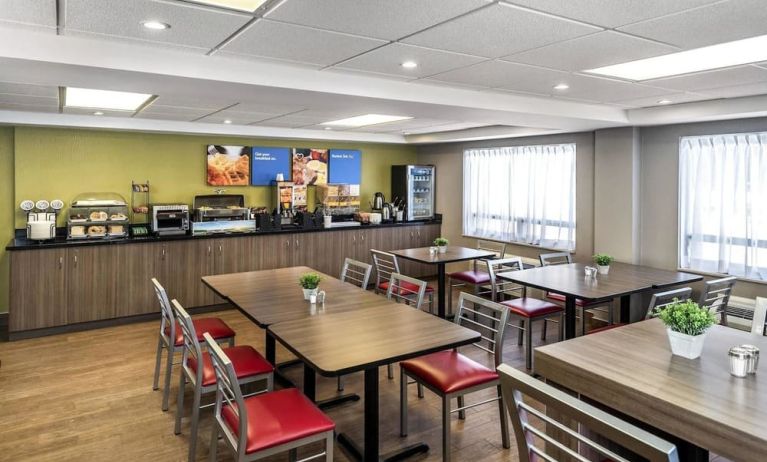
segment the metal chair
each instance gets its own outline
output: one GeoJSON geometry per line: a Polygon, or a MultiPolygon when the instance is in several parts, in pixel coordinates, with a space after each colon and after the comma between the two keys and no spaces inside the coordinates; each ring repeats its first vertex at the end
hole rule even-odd
{"type": "Polygon", "coordinates": [[[702,306],[706,306],[711,308],[720,315],[720,324],[727,327],[727,307],[732,290],[737,280],[736,276],[733,276],[707,281],[705,283],[705,288],[698,303],[702,306]]]}
{"type": "MultiPolygon", "coordinates": [[[[498,375],[494,369],[488,368],[462,355],[455,350],[448,350],[401,362],[400,367],[400,432],[403,437],[408,434],[407,392],[408,378],[412,378],[442,398],[443,436],[443,461],[450,461],[450,416],[457,411],[461,420],[466,419],[465,410],[477,406],[498,401],[500,417],[503,448],[510,448],[508,424],[498,375]],[[496,388],[498,396],[466,406],[464,395],[492,387],[496,388]],[[457,397],[458,407],[451,410],[451,401],[457,397]]],[[[494,368],[501,364],[504,334],[509,312],[505,306],[464,292],[459,296],[458,307],[454,322],[460,325],[466,323],[472,324],[474,328],[483,333],[481,340],[475,346],[493,355],[494,368]],[[464,314],[476,315],[481,321],[474,321],[464,314]]]]}
{"type": "Polygon", "coordinates": [[[373,265],[349,258],[345,258],[342,268],[340,278],[341,282],[348,282],[364,289],[368,289],[367,288],[372,271],[372,266],[373,265]]]}
{"type": "MultiPolygon", "coordinates": [[[[388,299],[396,301],[398,303],[403,302],[414,307],[415,309],[420,310],[422,305],[427,286],[426,282],[397,273],[391,273],[386,295],[388,299]]],[[[390,380],[394,378],[393,366],[390,363],[387,367],[387,375],[390,380]]],[[[419,387],[419,396],[422,396],[422,391],[419,387]]]]}
{"type": "MultiPolygon", "coordinates": [[[[161,308],[161,321],[157,347],[153,384],[153,390],[158,390],[159,378],[163,349],[167,349],[167,358],[164,382],[162,410],[167,412],[169,404],[170,385],[174,355],[183,345],[183,338],[167,295],[166,291],[156,278],[152,278],[151,281],[161,308]]],[[[202,333],[209,332],[219,342],[227,342],[230,346],[234,346],[235,332],[221,319],[214,317],[194,319],[195,329],[199,336],[198,341],[202,340],[202,333]]]]}
{"type": "Polygon", "coordinates": [[[521,371],[504,364],[497,368],[504,397],[513,426],[520,462],[566,460],[609,460],[615,462],[628,462],[638,460],[646,460],[652,462],[679,462],[678,451],[674,445],[648,432],[592,406],[521,371]],[[589,435],[572,428],[573,421],[599,435],[601,440],[606,439],[623,449],[610,449],[601,441],[596,441],[589,435]],[[562,442],[562,435],[568,435],[578,446],[598,454],[596,459],[586,458],[571,446],[562,442]],[[543,406],[528,403],[526,397],[543,406]],[[556,416],[546,414],[550,410],[556,411],[556,416]],[[541,422],[530,422],[530,416],[541,422]]]}
{"type": "MultiPolygon", "coordinates": [[[[173,309],[179,323],[183,338],[183,344],[182,371],[180,375],[174,433],[178,435],[181,431],[181,422],[184,406],[184,394],[187,381],[194,387],[191,421],[189,452],[188,456],[189,462],[195,461],[201,395],[212,392],[216,390],[216,375],[212,365],[209,352],[203,353],[192,319],[175,298],[172,302],[173,309]]],[[[234,372],[240,384],[244,384],[266,380],[266,391],[272,391],[274,367],[251,346],[232,346],[223,350],[232,361],[234,372]]],[[[209,333],[205,333],[211,340],[215,341],[209,333]]]]}
{"type": "Polygon", "coordinates": [[[526,288],[510,281],[505,281],[497,276],[498,272],[509,271],[519,271],[524,269],[521,258],[516,257],[507,259],[487,261],[487,265],[491,278],[493,300],[499,302],[509,308],[510,316],[518,317],[518,325],[509,324],[519,330],[518,345],[522,345],[524,334],[526,355],[526,369],[532,369],[532,329],[534,321],[543,320],[541,339],[545,340],[547,323],[558,318],[559,332],[559,339],[563,339],[564,318],[563,320],[564,309],[559,305],[543,300],[532,298],[526,296],[526,288]],[[506,299],[509,294],[514,298],[506,299]]]}
{"type": "Polygon", "coordinates": [[[221,434],[226,447],[234,453],[238,462],[251,461],[288,451],[290,460],[296,461],[296,448],[320,441],[325,441],[325,450],[321,453],[303,460],[309,460],[324,456],[327,462],[332,462],[335,423],[294,387],[277,391],[264,393],[246,398],[242,395],[240,378],[232,361],[225,351],[218,346],[213,338],[206,334],[205,339],[218,385],[215,400],[214,420],[210,445],[210,462],[217,460],[218,439],[221,434]]]}
{"type": "MultiPolygon", "coordinates": [[[[346,258],[342,267],[340,279],[343,282],[348,282],[361,288],[366,290],[372,271],[372,265],[370,264],[361,262],[350,258],[346,258]]],[[[344,391],[343,376],[337,376],[337,387],[338,391],[344,391]]]]}
{"type": "MultiPolygon", "coordinates": [[[[486,286],[490,283],[490,277],[488,273],[480,270],[481,265],[486,259],[474,260],[472,270],[449,273],[447,277],[448,302],[447,309],[448,313],[452,312],[453,298],[453,288],[466,286],[467,285],[471,286],[473,295],[481,295],[490,293],[486,286]],[[453,281],[460,281],[454,285],[453,281]],[[485,287],[484,291],[481,289],[485,287]]],[[[492,260],[499,259],[503,259],[505,256],[507,244],[492,241],[482,240],[477,240],[477,249],[489,252],[493,252],[495,256],[491,258],[492,260]]]]}
{"type": "MultiPolygon", "coordinates": [[[[375,293],[380,294],[382,290],[385,294],[388,289],[389,281],[393,273],[401,274],[397,258],[394,254],[373,249],[371,249],[372,261],[376,271],[375,293]]],[[[434,291],[433,287],[427,285],[426,290],[426,294],[429,300],[429,312],[433,314],[434,306],[434,291]]]]}
{"type": "MultiPolygon", "coordinates": [[[[614,324],[612,304],[612,300],[586,301],[580,299],[576,299],[576,307],[580,309],[581,329],[581,335],[587,334],[586,323],[587,319],[585,315],[585,311],[597,311],[607,313],[609,325],[614,324]]],[[[566,252],[553,252],[539,255],[541,266],[547,266],[572,263],[572,257],[570,253],[566,252]]],[[[560,294],[546,292],[546,298],[559,304],[564,305],[566,297],[560,294]]]]}
{"type": "Polygon", "coordinates": [[[690,299],[692,295],[692,289],[688,287],[656,293],[652,295],[645,318],[646,319],[650,319],[657,316],[659,311],[678,300],[682,301],[690,299]]]}
{"type": "Polygon", "coordinates": [[[761,297],[756,297],[754,314],[751,332],[757,335],[767,335],[767,298],[761,297]]]}

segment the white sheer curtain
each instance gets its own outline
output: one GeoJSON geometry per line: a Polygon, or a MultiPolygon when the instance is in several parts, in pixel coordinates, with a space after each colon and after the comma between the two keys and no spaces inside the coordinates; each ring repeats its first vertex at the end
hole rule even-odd
{"type": "Polygon", "coordinates": [[[464,151],[464,172],[463,235],[569,250],[575,250],[575,197],[576,189],[575,170],[576,144],[547,145],[472,149],[464,151]]]}
{"type": "Polygon", "coordinates": [[[680,141],[680,267],[763,280],[767,279],[767,132],[760,133],[683,137],[680,141]]]}

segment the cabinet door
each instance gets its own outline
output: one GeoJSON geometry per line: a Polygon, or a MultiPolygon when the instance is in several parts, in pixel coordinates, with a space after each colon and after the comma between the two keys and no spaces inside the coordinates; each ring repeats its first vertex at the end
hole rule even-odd
{"type": "Polygon", "coordinates": [[[49,250],[38,250],[16,251],[10,252],[11,269],[10,273],[10,289],[9,330],[12,332],[63,325],[67,323],[67,287],[65,282],[66,266],[66,249],[51,249],[49,250]]]}
{"type": "Polygon", "coordinates": [[[215,267],[213,255],[215,240],[209,239],[167,242],[162,245],[160,251],[161,272],[164,274],[165,282],[160,281],[165,287],[170,300],[176,299],[185,307],[194,307],[211,305],[217,302],[212,291],[201,282],[203,276],[214,274],[215,267]]]}
{"type": "Polygon", "coordinates": [[[160,273],[160,257],[162,253],[162,243],[144,243],[113,246],[113,257],[118,263],[117,276],[114,282],[116,287],[114,297],[117,317],[151,313],[160,311],[160,307],[151,282],[151,278],[157,278],[161,284],[165,284],[165,274],[160,273]]]}
{"type": "Polygon", "coordinates": [[[258,236],[261,240],[260,265],[260,269],[273,269],[293,266],[293,247],[292,242],[293,238],[293,234],[273,234],[275,235],[258,236]]]}
{"type": "Polygon", "coordinates": [[[114,257],[112,246],[105,245],[90,247],[76,247],[67,249],[67,268],[65,284],[67,288],[67,324],[115,318],[117,314],[116,310],[117,300],[116,282],[118,278],[118,266],[123,263],[114,257]]]}
{"type": "Polygon", "coordinates": [[[259,236],[244,236],[216,240],[213,244],[213,251],[215,255],[215,274],[223,274],[240,272],[255,271],[261,269],[261,258],[260,254],[262,250],[261,242],[262,238],[259,236]]]}

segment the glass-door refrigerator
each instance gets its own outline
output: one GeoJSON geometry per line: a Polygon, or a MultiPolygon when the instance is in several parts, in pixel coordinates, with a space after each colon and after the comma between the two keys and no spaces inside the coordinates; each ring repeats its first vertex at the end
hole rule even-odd
{"type": "Polygon", "coordinates": [[[401,165],[399,166],[392,166],[391,187],[392,198],[397,198],[399,206],[403,200],[407,208],[405,219],[409,221],[418,220],[432,220],[435,215],[435,167],[424,165],[401,165]]]}

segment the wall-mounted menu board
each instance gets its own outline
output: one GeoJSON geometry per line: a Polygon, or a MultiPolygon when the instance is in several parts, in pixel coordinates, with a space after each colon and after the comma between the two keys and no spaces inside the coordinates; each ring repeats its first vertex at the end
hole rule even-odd
{"type": "Polygon", "coordinates": [[[252,147],[252,164],[251,185],[258,186],[270,185],[273,180],[275,180],[278,174],[283,174],[284,181],[290,181],[291,177],[291,155],[290,148],[268,147],[252,147]]]}
{"type": "Polygon", "coordinates": [[[247,186],[250,182],[250,147],[242,146],[207,145],[207,184],[211,186],[247,186]]]}
{"type": "Polygon", "coordinates": [[[292,181],[297,185],[316,185],[327,184],[328,172],[328,149],[323,149],[293,148],[292,153],[292,181]]]}
{"type": "Polygon", "coordinates": [[[361,153],[357,150],[351,150],[331,149],[329,156],[329,183],[334,184],[350,184],[359,185],[361,182],[361,153]]]}

